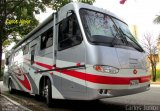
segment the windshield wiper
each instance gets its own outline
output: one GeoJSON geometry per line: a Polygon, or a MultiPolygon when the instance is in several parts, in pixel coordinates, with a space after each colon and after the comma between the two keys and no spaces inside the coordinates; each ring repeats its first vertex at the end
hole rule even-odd
{"type": "MultiPolygon", "coordinates": [[[[136,43],[136,46],[135,46],[131,43],[130,43],[133,47],[134,48],[139,51],[143,52],[144,51],[138,43],[132,39],[126,34],[123,32],[121,28],[119,28],[119,29],[123,35],[130,39],[135,45],[136,43]]],[[[127,40],[127,39],[126,38],[126,40],[127,40]]],[[[127,42],[128,44],[128,41],[127,42]]]]}
{"type": "MultiPolygon", "coordinates": [[[[120,39],[123,44],[128,44],[128,43],[127,39],[123,36],[122,32],[114,25],[113,26],[114,30],[116,31],[116,35],[113,34],[113,29],[111,28],[112,35],[114,36],[114,37],[111,43],[113,47],[115,45],[115,41],[117,41],[117,39],[120,39]]],[[[118,45],[118,44],[117,43],[117,45],[118,45]]]]}
{"type": "Polygon", "coordinates": [[[128,44],[127,38],[123,35],[125,35],[121,28],[119,27],[118,29],[120,30],[118,30],[121,36],[126,44],[127,46],[128,44]]]}

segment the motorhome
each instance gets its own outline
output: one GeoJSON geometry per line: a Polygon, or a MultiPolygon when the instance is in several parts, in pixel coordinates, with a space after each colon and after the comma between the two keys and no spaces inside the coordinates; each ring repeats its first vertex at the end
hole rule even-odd
{"type": "Polygon", "coordinates": [[[19,43],[14,46],[11,53],[7,56],[6,61],[8,71],[5,72],[4,79],[4,84],[8,87],[10,92],[13,93],[14,89],[45,97],[48,105],[51,105],[53,99],[61,99],[84,100],[92,100],[134,94],[149,90],[150,84],[150,76],[147,72],[146,61],[146,55],[143,49],[133,36],[130,31],[127,24],[117,16],[109,11],[86,4],[73,2],[64,6],[50,16],[41,24],[22,39],[19,43]]]}

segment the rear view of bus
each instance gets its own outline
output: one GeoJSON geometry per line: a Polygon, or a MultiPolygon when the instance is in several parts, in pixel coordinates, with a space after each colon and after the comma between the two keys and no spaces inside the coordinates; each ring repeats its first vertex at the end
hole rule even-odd
{"type": "Polygon", "coordinates": [[[138,93],[149,90],[150,84],[150,76],[147,72],[145,52],[133,36],[128,28],[127,24],[115,16],[111,13],[106,11],[94,8],[94,10],[90,8],[88,9],[82,8],[79,10],[86,39],[84,39],[86,47],[86,81],[88,97],[91,99],[117,96],[128,95],[138,93]]]}

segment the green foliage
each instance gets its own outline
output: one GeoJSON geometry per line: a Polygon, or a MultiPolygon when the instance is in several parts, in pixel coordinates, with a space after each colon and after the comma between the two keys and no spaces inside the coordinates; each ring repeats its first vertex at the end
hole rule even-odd
{"type": "Polygon", "coordinates": [[[156,79],[157,77],[156,81],[159,82],[160,82],[160,70],[156,70],[156,79]]]}
{"type": "Polygon", "coordinates": [[[13,1],[7,0],[4,2],[0,2],[1,9],[0,11],[0,15],[4,14],[3,15],[0,19],[3,24],[0,27],[0,31],[4,33],[1,33],[0,36],[1,40],[2,38],[2,42],[4,47],[9,45],[12,42],[18,42],[18,40],[21,40],[17,38],[21,38],[23,37],[36,27],[38,25],[38,21],[36,20],[35,15],[36,12],[40,12],[40,9],[43,13],[45,10],[45,4],[40,1],[42,0],[15,0],[17,1],[11,0],[13,1]],[[28,20],[31,22],[28,24],[24,23],[24,21],[26,21],[28,20]],[[15,21],[16,22],[11,22],[11,21],[15,21]],[[7,21],[9,22],[6,22],[7,21]]]}
{"type": "Polygon", "coordinates": [[[92,5],[95,1],[96,0],[77,0],[80,2],[90,4],[92,5]]]}
{"type": "Polygon", "coordinates": [[[61,7],[71,2],[73,0],[55,0],[53,4],[53,9],[56,10],[57,10],[61,7]]]}
{"type": "Polygon", "coordinates": [[[1,62],[3,49],[5,47],[9,45],[12,42],[17,42],[23,37],[36,27],[38,25],[38,21],[36,20],[34,12],[37,13],[35,12],[45,11],[45,4],[40,0],[0,0],[0,73],[1,71],[1,62]],[[29,24],[25,24],[21,22],[23,20],[30,20],[30,22],[29,24]],[[2,44],[3,46],[3,48],[2,49],[2,44]],[[8,19],[8,23],[7,21],[8,19]]]}
{"type": "MultiPolygon", "coordinates": [[[[157,69],[156,72],[156,82],[160,82],[160,69],[157,69]]],[[[150,74],[152,72],[150,69],[150,74]]]]}
{"type": "Polygon", "coordinates": [[[4,47],[8,47],[12,41],[9,39],[8,39],[4,41],[3,44],[4,47]]]}
{"type": "Polygon", "coordinates": [[[29,5],[24,2],[25,3],[23,3],[19,6],[16,7],[14,13],[15,14],[11,14],[13,15],[7,18],[8,22],[10,20],[14,20],[16,21],[17,19],[17,23],[13,24],[6,24],[6,29],[7,35],[12,35],[12,38],[14,38],[10,40],[16,40],[17,36],[15,34],[16,31],[18,33],[20,37],[22,37],[28,33],[35,27],[38,25],[38,21],[36,20],[34,15],[33,13],[34,9],[34,5],[32,3],[29,5]],[[22,24],[21,20],[29,20],[32,22],[29,24],[22,24]]]}
{"type": "MultiPolygon", "coordinates": [[[[55,10],[57,10],[63,6],[73,1],[74,0],[54,0],[53,5],[52,9],[53,8],[55,10]]],[[[78,0],[78,2],[86,3],[88,4],[92,4],[96,1],[94,0],[78,0]]]]}
{"type": "Polygon", "coordinates": [[[160,24],[160,15],[157,15],[157,16],[154,20],[153,22],[156,24],[160,24]]]}

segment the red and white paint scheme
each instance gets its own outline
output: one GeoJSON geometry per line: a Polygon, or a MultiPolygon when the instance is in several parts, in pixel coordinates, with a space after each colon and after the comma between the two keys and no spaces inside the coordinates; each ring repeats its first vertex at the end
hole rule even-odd
{"type": "Polygon", "coordinates": [[[4,83],[12,93],[14,89],[24,91],[32,94],[39,95],[46,98],[49,107],[52,103],[51,99],[63,99],[86,100],[92,100],[111,97],[127,95],[143,92],[149,90],[150,84],[150,76],[147,72],[145,52],[138,43],[130,32],[126,23],[110,12],[93,6],[81,3],[74,2],[66,5],[57,12],[52,14],[49,18],[31,32],[12,49],[11,53],[6,55],[6,65],[7,65],[4,77],[4,83]]]}

